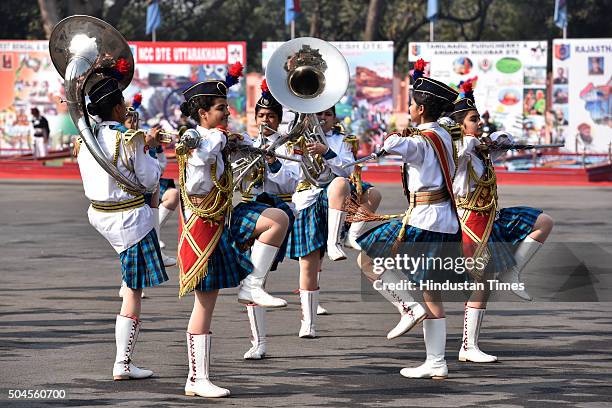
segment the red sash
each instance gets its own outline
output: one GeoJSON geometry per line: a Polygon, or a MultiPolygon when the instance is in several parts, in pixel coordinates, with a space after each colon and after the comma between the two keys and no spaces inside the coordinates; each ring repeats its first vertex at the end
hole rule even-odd
{"type": "MultiPolygon", "coordinates": [[[[208,273],[208,260],[216,248],[223,231],[224,219],[221,217],[218,222],[214,222],[203,219],[194,214],[185,222],[182,206],[181,204],[179,211],[179,238],[178,251],[179,283],[179,298],[193,290],[208,273]]],[[[214,198],[215,194],[210,194],[200,203],[199,208],[206,208],[214,198]]]]}
{"type": "Polygon", "coordinates": [[[456,215],[456,205],[453,193],[453,174],[451,173],[450,166],[444,143],[439,135],[433,131],[429,130],[421,130],[421,134],[432,147],[435,152],[442,171],[446,187],[451,198],[452,206],[456,215]]]}
{"type": "MultiPolygon", "coordinates": [[[[496,212],[494,206],[490,209],[485,211],[478,211],[465,208],[461,220],[462,236],[464,256],[474,258],[480,258],[482,262],[475,264],[475,268],[469,273],[480,281],[484,270],[491,256],[488,246],[488,240],[492,230],[496,212]]],[[[467,206],[472,207],[482,207],[485,203],[490,202],[492,191],[490,187],[486,186],[477,185],[476,189],[470,196],[467,206]]]]}

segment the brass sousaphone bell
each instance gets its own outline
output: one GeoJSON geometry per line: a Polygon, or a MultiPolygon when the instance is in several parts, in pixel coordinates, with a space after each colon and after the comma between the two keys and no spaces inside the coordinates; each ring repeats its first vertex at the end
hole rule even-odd
{"type": "Polygon", "coordinates": [[[119,59],[123,59],[127,62],[128,70],[118,82],[122,91],[131,83],[134,71],[134,61],[132,53],[126,40],[117,30],[107,23],[94,17],[83,15],[76,15],[65,18],[54,27],[49,40],[49,50],[52,61],[55,67],[64,80],[64,86],[69,113],[80,134],[83,141],[95,159],[106,172],[121,184],[135,192],[144,192],[146,188],[124,176],[108,159],[102,150],[92,130],[87,111],[85,96],[92,86],[105,77],[103,71],[115,66],[119,59]]]}
{"type": "MultiPolygon", "coordinates": [[[[302,37],[284,43],[273,53],[268,62],[265,75],[270,92],[279,103],[298,114],[288,134],[282,137],[283,142],[288,141],[304,145],[308,143],[318,142],[327,145],[326,137],[315,114],[326,110],[334,106],[346,92],[349,82],[349,67],[343,55],[331,44],[320,39],[309,37],[302,37]]],[[[302,145],[302,167],[306,181],[318,187],[326,185],[335,177],[330,168],[319,155],[311,156],[302,145]]]]}

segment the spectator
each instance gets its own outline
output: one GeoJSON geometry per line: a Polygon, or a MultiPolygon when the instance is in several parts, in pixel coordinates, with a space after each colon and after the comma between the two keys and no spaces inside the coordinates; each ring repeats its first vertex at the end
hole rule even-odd
{"type": "Polygon", "coordinates": [[[39,110],[36,108],[32,108],[31,111],[33,118],[31,122],[34,129],[33,154],[35,158],[41,158],[47,156],[47,147],[49,140],[49,135],[50,131],[47,119],[41,115],[39,110]]]}

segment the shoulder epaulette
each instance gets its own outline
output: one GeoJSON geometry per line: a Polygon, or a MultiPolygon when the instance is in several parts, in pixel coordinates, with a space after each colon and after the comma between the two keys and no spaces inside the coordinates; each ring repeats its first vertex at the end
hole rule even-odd
{"type": "Polygon", "coordinates": [[[358,141],[358,140],[357,136],[353,135],[346,135],[343,140],[344,142],[349,143],[354,143],[358,141]]]}
{"type": "Polygon", "coordinates": [[[332,127],[332,133],[335,134],[343,135],[346,133],[345,130],[345,129],[342,124],[338,123],[332,127]]]}
{"type": "Polygon", "coordinates": [[[409,128],[404,128],[401,135],[403,137],[413,137],[418,135],[422,135],[422,134],[421,130],[415,127],[407,127],[409,128]]]}
{"type": "Polygon", "coordinates": [[[463,139],[463,129],[461,125],[457,124],[449,126],[447,125],[441,125],[441,127],[445,129],[450,135],[452,140],[455,141],[459,141],[463,139]]]}
{"type": "Polygon", "coordinates": [[[126,144],[128,144],[140,137],[144,138],[146,134],[143,130],[139,129],[133,130],[135,129],[125,129],[127,130],[123,132],[123,139],[126,144]]]}

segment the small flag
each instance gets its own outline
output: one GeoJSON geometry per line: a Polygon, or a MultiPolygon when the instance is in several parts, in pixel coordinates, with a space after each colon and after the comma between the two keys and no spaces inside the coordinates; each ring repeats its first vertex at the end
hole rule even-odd
{"type": "Polygon", "coordinates": [[[285,3],[285,24],[288,25],[293,21],[294,21],[301,11],[300,2],[300,0],[286,0],[285,3]]]}
{"type": "Polygon", "coordinates": [[[436,20],[439,12],[439,7],[438,0],[428,0],[427,9],[427,14],[426,16],[428,20],[436,20]]]}
{"type": "Polygon", "coordinates": [[[566,0],[556,0],[555,2],[554,21],[555,25],[562,29],[567,27],[567,4],[566,0]]]}
{"type": "Polygon", "coordinates": [[[161,24],[161,16],[159,8],[158,0],[151,0],[147,7],[146,26],[146,34],[148,35],[157,30],[161,24]]]}

